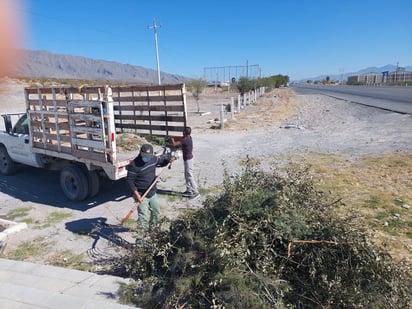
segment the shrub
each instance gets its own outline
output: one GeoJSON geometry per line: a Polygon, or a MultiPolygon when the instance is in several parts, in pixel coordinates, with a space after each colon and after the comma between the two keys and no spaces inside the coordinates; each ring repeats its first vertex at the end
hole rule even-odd
{"type": "Polygon", "coordinates": [[[403,265],[396,265],[389,255],[369,242],[366,231],[355,229],[335,215],[334,208],[340,206],[340,201],[314,189],[314,182],[307,167],[290,167],[284,170],[276,169],[266,171],[249,160],[240,174],[231,178],[225,174],[222,193],[207,198],[202,209],[183,215],[169,223],[168,229],[155,228],[149,236],[149,240],[144,247],[131,249],[121,260],[125,273],[140,283],[135,290],[133,303],[145,308],[204,308],[407,308],[410,303],[411,280],[403,265]]]}

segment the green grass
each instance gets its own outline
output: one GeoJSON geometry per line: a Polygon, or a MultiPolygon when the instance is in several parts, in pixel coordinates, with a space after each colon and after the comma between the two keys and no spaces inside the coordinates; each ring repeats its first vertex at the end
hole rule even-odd
{"type": "Polygon", "coordinates": [[[43,242],[44,238],[40,237],[31,241],[27,241],[22,243],[13,251],[8,254],[7,257],[8,258],[15,260],[25,260],[35,256],[39,256],[44,254],[46,249],[47,250],[50,246],[51,245],[43,242]]]}
{"type": "Polygon", "coordinates": [[[382,220],[386,220],[389,216],[389,214],[388,213],[383,211],[379,211],[376,216],[376,219],[380,221],[382,220]]]}
{"type": "Polygon", "coordinates": [[[381,207],[382,202],[379,197],[380,196],[371,196],[370,199],[366,200],[366,204],[365,206],[370,208],[373,209],[377,209],[380,205],[381,207]]]}
{"type": "Polygon", "coordinates": [[[11,220],[15,220],[23,217],[27,217],[29,213],[32,209],[32,207],[20,207],[22,208],[17,208],[12,210],[8,213],[7,213],[6,217],[10,219],[11,220]]]}
{"type": "Polygon", "coordinates": [[[175,202],[181,199],[181,196],[177,195],[167,195],[167,201],[170,202],[175,202]]]}
{"type": "Polygon", "coordinates": [[[131,229],[135,228],[137,223],[136,224],[136,220],[132,218],[130,218],[126,220],[123,224],[124,227],[131,229]]]}
{"type": "Polygon", "coordinates": [[[199,189],[199,193],[203,196],[205,196],[211,194],[218,193],[222,191],[222,188],[219,186],[215,186],[211,187],[207,187],[209,188],[204,187],[200,187],[199,189]]]}
{"type": "Polygon", "coordinates": [[[388,227],[390,228],[394,231],[399,229],[403,229],[407,227],[408,225],[408,223],[404,221],[400,218],[393,218],[389,220],[388,221],[388,227]]]}
{"type": "Polygon", "coordinates": [[[42,229],[47,228],[66,219],[71,217],[72,215],[71,213],[63,212],[53,212],[49,214],[44,223],[36,227],[38,229],[42,229]]]}
{"type": "Polygon", "coordinates": [[[402,206],[404,203],[403,199],[399,197],[398,197],[394,199],[394,204],[398,206],[402,206]]]}

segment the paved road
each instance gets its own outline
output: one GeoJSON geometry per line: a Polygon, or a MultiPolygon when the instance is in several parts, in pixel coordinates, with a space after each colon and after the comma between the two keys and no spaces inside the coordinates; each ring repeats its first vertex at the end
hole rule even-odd
{"type": "Polygon", "coordinates": [[[321,94],[346,100],[365,105],[376,107],[401,113],[412,114],[412,86],[408,87],[374,86],[321,86],[297,84],[292,86],[292,89],[298,94],[321,94]]]}

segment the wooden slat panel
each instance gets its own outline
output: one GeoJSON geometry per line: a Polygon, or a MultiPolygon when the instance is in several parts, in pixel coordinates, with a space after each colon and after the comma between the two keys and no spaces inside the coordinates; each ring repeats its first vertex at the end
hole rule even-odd
{"type": "Polygon", "coordinates": [[[140,124],[136,124],[138,125],[132,124],[123,124],[125,123],[116,125],[116,128],[121,129],[143,130],[149,130],[166,131],[177,131],[182,132],[184,128],[184,126],[172,126],[158,125],[140,124]]]}
{"type": "MultiPolygon", "coordinates": [[[[63,142],[67,143],[71,143],[71,137],[68,135],[60,135],[60,141],[63,142]]],[[[56,138],[57,140],[57,137],[56,138]]]]}
{"type": "Polygon", "coordinates": [[[101,107],[101,102],[99,101],[92,101],[88,100],[86,101],[72,100],[67,103],[74,107],[80,107],[93,108],[97,108],[101,107]]]}
{"type": "Polygon", "coordinates": [[[101,121],[101,117],[97,115],[87,114],[79,114],[73,113],[75,114],[70,114],[70,117],[74,120],[78,121],[79,120],[86,121],[99,122],[101,121]]]}
{"type": "Polygon", "coordinates": [[[121,105],[124,102],[163,102],[166,100],[168,103],[173,102],[181,102],[182,100],[182,96],[180,95],[170,95],[162,96],[156,95],[152,95],[150,96],[120,96],[122,97],[117,96],[113,96],[113,100],[116,102],[120,102],[121,105]]]}
{"type": "Polygon", "coordinates": [[[101,128],[97,128],[85,127],[79,126],[77,127],[73,127],[72,130],[73,133],[80,133],[96,135],[103,135],[102,129],[101,128]]]}
{"type": "Polygon", "coordinates": [[[75,156],[84,159],[92,160],[100,162],[106,162],[106,156],[104,153],[90,152],[77,149],[78,150],[73,150],[73,156],[75,156]]]}
{"type": "Polygon", "coordinates": [[[114,106],[114,110],[117,111],[146,111],[173,112],[184,112],[184,106],[182,105],[166,105],[168,106],[160,105],[155,106],[139,105],[134,106],[132,105],[126,105],[128,106],[122,105],[124,106],[114,106]]]}
{"type": "Polygon", "coordinates": [[[59,117],[67,119],[67,112],[65,111],[61,111],[41,110],[37,110],[35,111],[29,111],[29,113],[32,117],[36,117],[40,118],[43,114],[44,117],[52,117],[54,118],[56,114],[59,117]]]}
{"type": "Polygon", "coordinates": [[[72,138],[72,142],[74,146],[75,145],[85,147],[100,149],[103,149],[104,151],[105,145],[104,141],[96,141],[88,139],[86,139],[72,138]]]}
{"type": "MultiPolygon", "coordinates": [[[[34,131],[33,136],[36,141],[38,139],[43,140],[43,135],[47,141],[51,141],[51,143],[58,143],[58,138],[57,134],[50,134],[48,133],[44,134],[41,132],[35,132],[34,131]]],[[[71,141],[71,137],[68,135],[61,135],[60,133],[60,142],[63,143],[69,143],[69,145],[71,141]]]]}
{"type": "Polygon", "coordinates": [[[140,92],[152,91],[171,90],[181,90],[183,84],[172,84],[170,85],[163,85],[155,86],[157,85],[151,86],[143,86],[145,85],[139,86],[140,85],[134,86],[120,86],[112,87],[113,93],[118,92],[140,92]]]}
{"type": "Polygon", "coordinates": [[[60,122],[59,120],[58,124],[58,128],[61,133],[64,133],[64,131],[68,131],[69,129],[69,123],[67,122],[60,122]]]}
{"type": "MultiPolygon", "coordinates": [[[[47,148],[46,149],[52,151],[56,151],[58,154],[59,150],[58,145],[56,144],[46,144],[47,148]]],[[[69,147],[61,146],[61,150],[60,152],[68,154],[71,154],[72,152],[72,151],[71,147],[69,147]]],[[[33,145],[35,148],[44,149],[44,144],[42,143],[37,142],[33,142],[33,145]]]]}
{"type": "MultiPolygon", "coordinates": [[[[58,107],[65,108],[67,104],[67,100],[65,99],[57,99],[55,100],[57,108],[58,107]]],[[[47,106],[53,107],[54,105],[54,104],[53,100],[49,99],[42,99],[42,105],[47,106]]],[[[38,106],[39,104],[39,99],[37,98],[33,99],[29,99],[27,103],[34,106],[38,106]]]]}
{"type": "MultiPolygon", "coordinates": [[[[159,91],[178,91],[182,89],[183,84],[170,84],[168,85],[144,85],[122,86],[116,86],[112,87],[113,92],[136,92],[159,91]]],[[[57,86],[59,87],[41,87],[41,94],[52,94],[53,88],[57,94],[64,93],[64,92],[71,93],[79,93],[79,88],[77,87],[57,86]]],[[[84,86],[81,90],[81,92],[94,94],[99,92],[104,93],[104,86],[84,86]]],[[[39,87],[27,87],[25,89],[28,94],[37,94],[39,87]]]]}
{"type": "Polygon", "coordinates": [[[129,120],[150,121],[148,120],[154,121],[175,122],[184,122],[184,116],[178,116],[150,115],[127,115],[123,114],[121,115],[117,114],[119,115],[115,115],[115,120],[129,120]]]}
{"type": "Polygon", "coordinates": [[[87,86],[80,89],[73,87],[48,87],[39,89],[36,87],[26,88],[27,107],[32,114],[31,123],[34,138],[40,149],[54,149],[58,151],[58,143],[63,144],[71,155],[72,139],[80,157],[95,158],[90,153],[98,153],[97,159],[106,161],[108,142],[108,131],[102,131],[114,125],[115,132],[132,130],[139,134],[152,134],[160,136],[175,132],[182,132],[186,119],[185,92],[183,83],[176,85],[163,85],[157,86],[139,85],[112,87],[112,91],[114,100],[112,104],[101,101],[92,101],[96,98],[103,99],[105,90],[104,86],[87,86]],[[114,118],[101,114],[102,107],[109,111],[113,106],[114,112],[114,118]],[[93,114],[94,108],[98,108],[97,114],[93,114]],[[97,124],[101,124],[102,128],[93,127],[97,124]],[[72,112],[69,119],[68,110],[72,112]],[[83,100],[87,97],[93,99],[83,100]],[[71,120],[71,126],[67,123],[71,120]],[[103,125],[102,120],[107,125],[103,125]],[[34,120],[37,116],[38,120],[34,120]]]}
{"type": "MultiPolygon", "coordinates": [[[[64,93],[64,89],[68,89],[67,88],[61,87],[40,87],[42,88],[34,87],[28,87],[26,88],[25,89],[26,93],[30,95],[31,94],[37,95],[39,93],[39,89],[40,89],[41,94],[52,94],[54,88],[55,93],[64,93]]],[[[73,89],[75,89],[74,87],[73,89]]]]}
{"type": "MultiPolygon", "coordinates": [[[[61,123],[59,121],[58,126],[59,131],[65,131],[69,130],[69,125],[67,122],[61,123]]],[[[40,121],[32,121],[31,123],[31,127],[33,128],[37,128],[38,130],[42,130],[42,125],[40,121]]],[[[52,122],[45,122],[45,127],[46,129],[55,130],[56,128],[56,123],[52,122]]]]}

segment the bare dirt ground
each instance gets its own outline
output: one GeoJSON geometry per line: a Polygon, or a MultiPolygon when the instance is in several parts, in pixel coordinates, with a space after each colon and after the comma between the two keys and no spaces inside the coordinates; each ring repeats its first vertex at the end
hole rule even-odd
{"type": "MultiPolygon", "coordinates": [[[[203,96],[198,104],[188,95],[189,124],[193,127],[195,170],[203,197],[195,201],[188,201],[175,194],[184,190],[183,163],[179,159],[169,171],[165,172],[158,186],[163,215],[171,219],[186,209],[200,208],[205,197],[217,191],[222,182],[224,168],[230,173],[238,173],[241,168],[240,162],[247,157],[256,158],[268,166],[287,163],[293,160],[312,165],[315,174],[321,177],[320,186],[342,196],[350,207],[340,211],[346,216],[355,214],[354,223],[369,224],[378,241],[386,246],[395,256],[411,261],[411,231],[412,211],[405,207],[412,204],[412,116],[393,113],[365,107],[323,96],[297,96],[288,88],[274,90],[258,99],[258,103],[247,106],[233,116],[227,112],[224,129],[218,129],[215,120],[219,118],[219,104],[228,104],[233,93],[211,91],[203,96]],[[378,198],[378,204],[373,207],[363,207],[368,201],[378,198]],[[399,221],[403,224],[397,229],[390,227],[399,221]],[[391,209],[384,208],[388,203],[391,209]]],[[[79,203],[68,202],[61,195],[55,175],[32,169],[19,174],[11,177],[0,176],[0,216],[28,222],[28,229],[9,236],[3,255],[10,258],[23,259],[36,262],[80,268],[84,261],[90,269],[90,263],[118,253],[122,250],[108,235],[113,234],[127,241],[133,242],[133,233],[117,225],[133,204],[124,183],[104,183],[97,199],[79,203]],[[102,220],[112,227],[97,228],[90,234],[91,226],[99,227],[102,220]]],[[[8,82],[0,87],[0,113],[24,111],[23,85],[17,82],[8,82]]]]}

